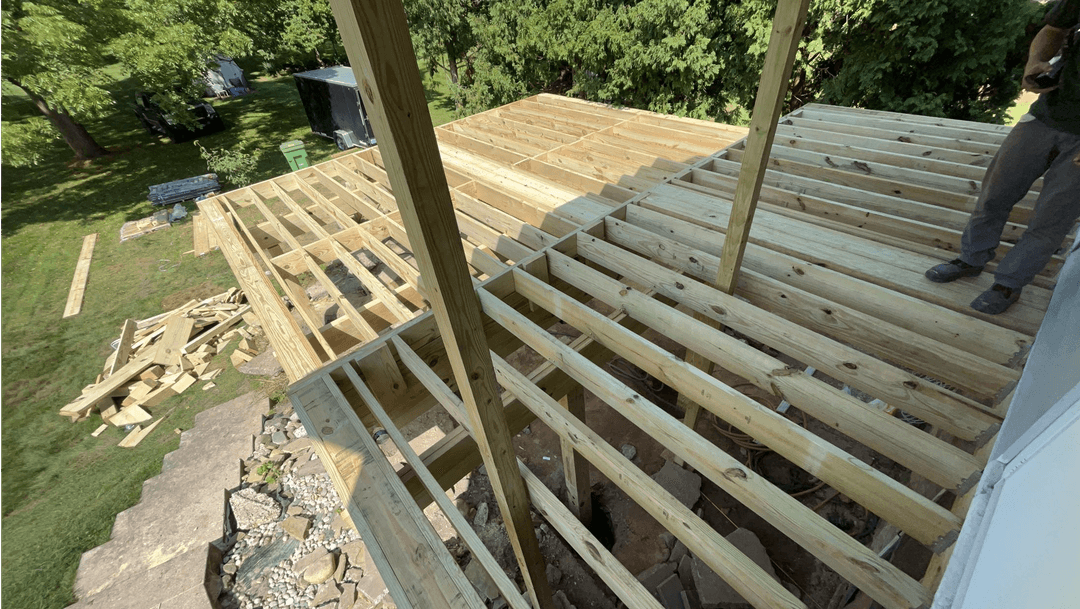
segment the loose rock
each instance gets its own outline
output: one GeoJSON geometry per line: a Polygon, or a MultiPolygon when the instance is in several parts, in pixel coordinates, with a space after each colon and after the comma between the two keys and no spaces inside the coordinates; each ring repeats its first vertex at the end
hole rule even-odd
{"type": "Polygon", "coordinates": [[[297,540],[302,541],[306,538],[311,525],[311,519],[303,516],[291,516],[280,523],[280,527],[286,533],[297,540]]]}
{"type": "Polygon", "coordinates": [[[700,497],[702,480],[698,474],[686,470],[671,461],[667,461],[661,470],[652,475],[653,479],[688,508],[692,508],[700,497]]]}
{"type": "Polygon", "coordinates": [[[317,560],[310,566],[304,570],[303,579],[308,583],[317,585],[327,581],[333,576],[337,566],[337,558],[334,554],[326,553],[317,560]]]}
{"type": "Polygon", "coordinates": [[[281,514],[281,505],[271,497],[261,494],[250,488],[244,488],[230,496],[230,506],[237,521],[238,528],[248,530],[255,528],[263,524],[277,520],[281,514]]]}
{"type": "Polygon", "coordinates": [[[489,510],[487,503],[481,503],[477,508],[476,514],[474,518],[473,525],[478,528],[486,526],[488,520],[489,510]]]}

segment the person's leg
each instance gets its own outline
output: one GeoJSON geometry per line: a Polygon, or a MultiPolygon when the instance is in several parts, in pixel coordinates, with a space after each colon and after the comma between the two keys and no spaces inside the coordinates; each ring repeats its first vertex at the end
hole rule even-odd
{"type": "Polygon", "coordinates": [[[950,282],[960,278],[977,276],[982,272],[984,265],[993,259],[1004,227],[1015,204],[1026,195],[1031,185],[1049,168],[1053,138],[1058,132],[1026,114],[1024,119],[1011,130],[988,167],[982,182],[981,192],[962,236],[960,256],[950,262],[939,264],[927,270],[925,276],[932,281],[940,283],[950,282]]]}
{"type": "Polygon", "coordinates": [[[1046,265],[1080,215],[1080,136],[1060,133],[1053,139],[1056,155],[1044,179],[1044,185],[1029,225],[1018,242],[999,264],[995,274],[995,284],[970,303],[973,309],[988,314],[1000,314],[1019,299],[1021,291],[1046,265]]]}
{"type": "Polygon", "coordinates": [[[994,259],[1003,229],[1015,204],[1026,195],[1032,184],[1049,169],[1055,140],[1060,133],[1038,120],[1027,120],[1016,125],[1002,144],[986,172],[976,206],[963,233],[960,260],[974,267],[981,267],[994,259]]]}
{"type": "Polygon", "coordinates": [[[1031,221],[1019,240],[998,265],[995,274],[996,283],[1015,290],[1028,285],[1046,265],[1055,252],[1060,248],[1065,237],[1080,215],[1080,164],[1077,159],[1080,154],[1080,135],[1062,134],[1056,140],[1058,153],[1044,177],[1044,186],[1037,203],[1031,221]]]}

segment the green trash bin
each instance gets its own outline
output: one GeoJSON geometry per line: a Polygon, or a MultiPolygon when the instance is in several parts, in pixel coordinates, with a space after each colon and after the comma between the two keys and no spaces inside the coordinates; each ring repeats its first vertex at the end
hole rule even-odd
{"type": "Polygon", "coordinates": [[[280,148],[291,168],[294,171],[309,167],[306,151],[304,147],[304,143],[300,140],[293,140],[281,144],[280,148]]]}

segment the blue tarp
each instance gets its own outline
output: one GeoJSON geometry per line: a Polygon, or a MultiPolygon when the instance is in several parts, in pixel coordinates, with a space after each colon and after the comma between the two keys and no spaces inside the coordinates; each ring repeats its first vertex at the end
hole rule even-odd
{"type": "Polygon", "coordinates": [[[220,190],[220,186],[217,180],[217,175],[212,173],[195,177],[178,180],[172,182],[150,186],[148,200],[155,205],[168,205],[184,201],[196,199],[208,193],[220,190]]]}

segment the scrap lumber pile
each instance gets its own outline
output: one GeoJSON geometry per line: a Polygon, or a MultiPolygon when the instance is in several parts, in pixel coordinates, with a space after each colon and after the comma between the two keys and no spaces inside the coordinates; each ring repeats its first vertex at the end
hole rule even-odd
{"type": "MultiPolygon", "coordinates": [[[[193,300],[178,308],[141,321],[126,320],[114,350],[107,359],[103,370],[94,383],[84,388],[80,396],[60,410],[60,414],[76,421],[85,420],[97,409],[105,423],[117,427],[135,425],[130,435],[119,445],[133,447],[161,421],[161,417],[148,426],[141,426],[155,419],[150,411],[168,398],[183,392],[200,380],[210,382],[222,369],[208,370],[211,359],[226,348],[230,341],[238,335],[245,342],[255,337],[251,329],[234,327],[242,320],[255,321],[243,292],[235,287],[226,292],[203,300],[193,300]]],[[[103,427],[95,431],[95,436],[104,431],[103,427]]]]}

